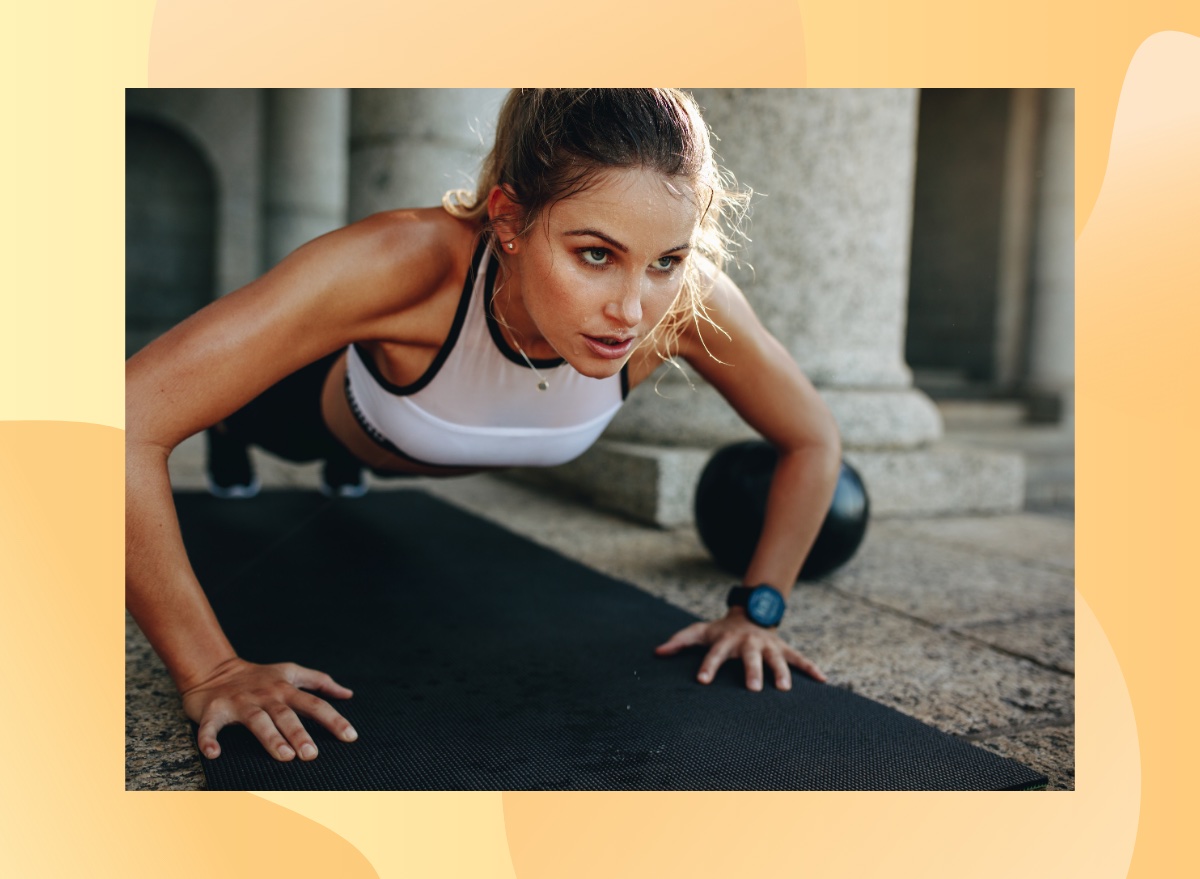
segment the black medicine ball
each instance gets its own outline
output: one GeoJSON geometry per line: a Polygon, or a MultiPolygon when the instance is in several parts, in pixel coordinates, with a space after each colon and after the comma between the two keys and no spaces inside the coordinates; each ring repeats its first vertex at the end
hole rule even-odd
{"type": "MultiPolygon", "coordinates": [[[[765,441],[752,440],[727,446],[717,451],[706,465],[696,490],[694,509],[696,524],[702,541],[720,567],[740,578],[748,566],[763,526],[769,488],[778,457],[775,448],[765,441]]],[[[831,572],[851,558],[863,540],[869,516],[869,499],[860,475],[844,460],[831,505],[813,547],[800,572],[800,580],[813,580],[831,572]]]]}

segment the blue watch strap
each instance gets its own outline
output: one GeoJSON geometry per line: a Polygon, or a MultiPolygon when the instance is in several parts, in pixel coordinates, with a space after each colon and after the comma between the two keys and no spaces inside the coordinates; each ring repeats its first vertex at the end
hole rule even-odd
{"type": "Polygon", "coordinates": [[[727,595],[726,603],[728,607],[740,606],[745,608],[748,619],[758,625],[767,628],[773,627],[779,624],[786,610],[786,602],[781,593],[766,583],[754,587],[744,586],[734,586],[727,595]]]}

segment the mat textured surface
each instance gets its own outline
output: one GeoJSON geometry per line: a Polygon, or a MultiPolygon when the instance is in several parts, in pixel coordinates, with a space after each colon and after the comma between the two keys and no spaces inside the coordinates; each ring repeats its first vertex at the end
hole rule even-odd
{"type": "Polygon", "coordinates": [[[240,726],[221,731],[223,755],[204,764],[209,788],[253,790],[346,789],[794,789],[1025,789],[1046,784],[1043,775],[954,738],[877,703],[798,675],[791,692],[746,692],[738,663],[729,663],[707,688],[694,682],[701,651],[659,660],[651,649],[695,617],[625,583],[610,578],[418,491],[388,491],[355,500],[327,500],[312,493],[270,492],[248,501],[222,501],[195,493],[175,497],[189,555],[234,646],[247,659],[264,662],[290,660],[321,669],[356,691],[353,699],[334,703],[359,731],[359,741],[345,745],[309,722],[322,756],[310,763],[277,763],[240,726]]]}

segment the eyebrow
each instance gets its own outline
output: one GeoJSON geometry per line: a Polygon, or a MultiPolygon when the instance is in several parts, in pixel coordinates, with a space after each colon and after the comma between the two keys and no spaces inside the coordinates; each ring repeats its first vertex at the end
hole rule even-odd
{"type": "MultiPolygon", "coordinates": [[[[617,250],[623,253],[628,253],[630,248],[608,235],[596,229],[585,228],[563,232],[564,236],[571,237],[596,237],[610,245],[617,250]]],[[[664,254],[690,249],[690,242],[665,249],[664,254]]]]}

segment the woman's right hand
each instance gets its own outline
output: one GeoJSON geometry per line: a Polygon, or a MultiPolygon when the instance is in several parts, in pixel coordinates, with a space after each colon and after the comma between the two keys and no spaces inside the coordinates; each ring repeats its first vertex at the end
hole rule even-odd
{"type": "Polygon", "coordinates": [[[297,715],[302,714],[319,722],[343,742],[357,740],[357,732],[329,703],[305,690],[311,690],[336,698],[351,698],[352,692],[334,681],[329,675],[291,663],[260,665],[235,658],[222,663],[207,679],[182,691],[184,711],[199,727],[197,742],[202,754],[210,759],[218,757],[221,751],[216,735],[223,727],[239,723],[249,728],[268,752],[277,760],[289,761],[298,755],[303,761],[317,758],[317,748],[297,715]]]}

